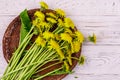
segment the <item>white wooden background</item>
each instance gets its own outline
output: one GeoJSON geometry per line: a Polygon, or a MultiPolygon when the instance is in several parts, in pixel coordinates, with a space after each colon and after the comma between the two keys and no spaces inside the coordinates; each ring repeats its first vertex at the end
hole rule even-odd
{"type": "MultiPolygon", "coordinates": [[[[75,73],[67,76],[67,77],[62,80],[120,80],[120,0],[45,0],[46,3],[48,3],[49,7],[53,9],[56,8],[60,8],[64,10],[67,14],[67,16],[72,18],[75,24],[80,31],[83,32],[84,36],[87,37],[91,34],[94,33],[97,35],[97,43],[95,46],[94,44],[87,41],[83,44],[82,54],[85,55],[86,59],[84,66],[81,66],[77,65],[75,69],[74,68],[75,73]],[[77,77],[79,78],[74,78],[77,77]]],[[[39,7],[39,6],[38,2],[41,0],[0,0],[0,76],[2,75],[4,71],[7,64],[4,59],[3,57],[2,48],[2,40],[4,32],[8,25],[20,12],[26,8],[29,9],[31,9],[39,7]]]]}

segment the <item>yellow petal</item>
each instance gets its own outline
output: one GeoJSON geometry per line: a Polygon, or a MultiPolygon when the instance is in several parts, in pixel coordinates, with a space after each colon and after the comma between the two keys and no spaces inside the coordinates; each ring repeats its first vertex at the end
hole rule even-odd
{"type": "Polygon", "coordinates": [[[59,44],[55,41],[51,39],[49,43],[52,47],[53,48],[59,48],[59,44]]]}
{"type": "Polygon", "coordinates": [[[74,48],[74,52],[79,52],[81,47],[81,43],[77,41],[75,41],[73,42],[74,48]]]}
{"type": "Polygon", "coordinates": [[[65,23],[65,27],[66,27],[74,29],[74,25],[73,21],[69,18],[64,18],[65,23]]]}
{"type": "Polygon", "coordinates": [[[59,44],[54,40],[51,39],[49,42],[50,46],[50,48],[55,49],[59,55],[62,61],[64,58],[65,58],[63,53],[60,48],[59,44]]]}
{"type": "Polygon", "coordinates": [[[61,33],[60,35],[62,40],[68,41],[70,44],[72,41],[72,37],[67,33],[61,33]]]}
{"type": "Polygon", "coordinates": [[[82,33],[78,31],[76,31],[75,33],[75,37],[76,35],[78,42],[79,40],[81,44],[84,40],[84,37],[82,33]]]}
{"type": "Polygon", "coordinates": [[[57,14],[61,17],[65,17],[66,15],[64,11],[60,9],[57,9],[55,10],[57,14]]]}
{"type": "Polygon", "coordinates": [[[42,2],[44,1],[40,2],[41,8],[48,9],[48,5],[44,2],[42,2]]]}
{"type": "Polygon", "coordinates": [[[53,24],[56,23],[58,22],[54,19],[52,18],[47,18],[47,21],[53,24]]]}
{"type": "Polygon", "coordinates": [[[62,19],[58,19],[58,26],[63,27],[64,25],[64,21],[63,23],[62,19]]]}
{"type": "Polygon", "coordinates": [[[56,19],[57,19],[57,17],[54,13],[50,12],[45,14],[48,16],[56,19]]]}
{"type": "Polygon", "coordinates": [[[35,41],[37,45],[40,45],[44,47],[46,43],[46,41],[41,37],[39,35],[35,41]]]}
{"type": "Polygon", "coordinates": [[[34,14],[34,16],[36,16],[40,19],[38,20],[44,21],[45,19],[45,15],[40,11],[36,11],[34,14]]]}
{"type": "Polygon", "coordinates": [[[43,38],[47,39],[51,38],[55,38],[53,33],[46,31],[43,33],[43,38]]]}

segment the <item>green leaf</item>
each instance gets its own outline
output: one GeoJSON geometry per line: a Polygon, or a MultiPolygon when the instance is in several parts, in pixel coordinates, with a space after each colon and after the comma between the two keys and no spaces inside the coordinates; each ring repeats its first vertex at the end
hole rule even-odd
{"type": "Polygon", "coordinates": [[[24,10],[24,11],[20,13],[21,24],[20,35],[20,43],[21,43],[27,34],[30,30],[32,25],[29,17],[27,11],[27,9],[24,10]]]}

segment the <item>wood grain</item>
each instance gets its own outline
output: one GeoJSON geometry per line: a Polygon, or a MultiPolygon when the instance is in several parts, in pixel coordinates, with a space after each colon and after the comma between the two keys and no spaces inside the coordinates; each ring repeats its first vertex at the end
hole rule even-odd
{"type": "MultiPolygon", "coordinates": [[[[65,1],[57,0],[43,0],[45,1],[49,4],[50,8],[61,8],[66,11],[67,16],[72,18],[75,24],[79,29],[85,35],[85,39],[86,38],[93,33],[95,33],[97,36],[97,44],[95,45],[87,40],[85,42],[83,46],[82,54],[85,55],[86,59],[85,65],[81,66],[77,65],[78,66],[74,69],[75,73],[70,75],[63,79],[64,80],[120,80],[120,69],[119,71],[120,65],[120,0],[63,0],[65,1]],[[78,77],[79,78],[74,78],[74,77],[78,77]]],[[[1,40],[2,42],[2,37],[4,33],[4,32],[8,25],[20,12],[26,8],[29,9],[39,7],[39,6],[38,2],[41,0],[23,0],[25,1],[17,0],[18,1],[14,0],[0,0],[0,6],[1,4],[0,11],[0,42],[1,40]]],[[[0,43],[0,74],[1,76],[4,71],[5,67],[7,64],[6,64],[2,54],[1,46],[1,42],[0,43]]]]}

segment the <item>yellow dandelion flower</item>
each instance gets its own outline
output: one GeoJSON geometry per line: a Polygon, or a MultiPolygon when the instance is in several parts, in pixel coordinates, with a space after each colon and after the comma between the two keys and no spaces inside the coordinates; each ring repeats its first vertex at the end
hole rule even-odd
{"type": "Polygon", "coordinates": [[[60,36],[57,34],[55,34],[55,36],[56,40],[60,40],[60,36]]]}
{"type": "Polygon", "coordinates": [[[69,28],[65,28],[65,32],[70,34],[71,36],[73,33],[69,28]]]}
{"type": "Polygon", "coordinates": [[[74,53],[77,52],[79,52],[81,47],[81,43],[78,41],[74,41],[73,44],[74,49],[74,53]]]}
{"type": "Polygon", "coordinates": [[[40,28],[41,24],[41,22],[39,18],[36,18],[36,19],[32,21],[32,24],[37,27],[40,28]]]}
{"type": "Polygon", "coordinates": [[[73,21],[69,18],[64,18],[65,24],[64,22],[65,26],[66,27],[74,29],[75,26],[74,25],[73,21]]]}
{"type": "Polygon", "coordinates": [[[40,11],[36,11],[34,14],[34,16],[36,16],[42,21],[46,20],[45,19],[45,17],[44,13],[43,13],[40,11]]]}
{"type": "Polygon", "coordinates": [[[47,21],[53,24],[56,23],[58,22],[54,19],[52,18],[47,18],[47,21]]]}
{"type": "Polygon", "coordinates": [[[76,35],[78,42],[79,40],[81,44],[84,40],[84,37],[82,33],[78,31],[75,31],[75,37],[76,35]]]}
{"type": "Polygon", "coordinates": [[[70,44],[72,41],[72,37],[67,33],[61,33],[60,35],[61,39],[69,42],[70,44]]]}
{"type": "Polygon", "coordinates": [[[65,64],[66,71],[69,71],[69,67],[70,68],[68,63],[66,62],[68,61],[64,61],[64,66],[65,64]]]}
{"type": "Polygon", "coordinates": [[[96,36],[93,32],[93,36],[90,36],[88,37],[89,41],[94,42],[92,43],[96,44],[96,36]]]}
{"type": "Polygon", "coordinates": [[[58,26],[63,27],[64,25],[64,21],[63,23],[62,19],[58,19],[58,26]]]}
{"type": "Polygon", "coordinates": [[[46,45],[46,41],[41,37],[39,35],[35,41],[37,45],[40,45],[44,47],[46,45]]]}
{"type": "Polygon", "coordinates": [[[63,53],[60,48],[59,44],[54,40],[51,39],[49,42],[50,46],[50,48],[55,49],[59,55],[62,61],[64,58],[65,58],[63,53]]]}
{"type": "Polygon", "coordinates": [[[32,23],[35,27],[37,24],[36,20],[33,20],[32,23]]]}
{"type": "Polygon", "coordinates": [[[44,1],[40,2],[41,8],[46,9],[48,9],[48,5],[44,2],[42,2],[44,1]]]}
{"type": "Polygon", "coordinates": [[[39,28],[40,29],[45,27],[46,28],[50,28],[50,25],[44,21],[39,22],[38,19],[38,18],[32,21],[33,25],[39,28]]]}
{"type": "Polygon", "coordinates": [[[65,17],[66,15],[64,11],[60,9],[57,9],[55,10],[57,14],[61,17],[65,17]]]}
{"type": "Polygon", "coordinates": [[[51,17],[57,19],[57,17],[54,13],[50,12],[48,13],[46,13],[46,15],[51,17]]]}
{"type": "Polygon", "coordinates": [[[46,31],[43,33],[43,38],[47,39],[54,38],[55,38],[53,33],[46,31]]]}
{"type": "Polygon", "coordinates": [[[52,26],[46,22],[40,22],[40,27],[45,28],[43,27],[47,28],[50,28],[52,26]]]}
{"type": "Polygon", "coordinates": [[[59,49],[60,47],[58,43],[54,40],[51,39],[49,42],[50,46],[51,46],[51,48],[55,49],[59,49]]]}

